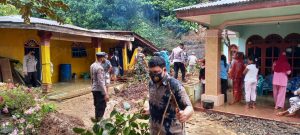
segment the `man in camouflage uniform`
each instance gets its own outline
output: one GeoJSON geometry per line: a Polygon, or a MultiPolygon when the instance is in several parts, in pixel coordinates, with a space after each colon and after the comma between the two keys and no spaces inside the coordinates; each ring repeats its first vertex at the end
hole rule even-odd
{"type": "Polygon", "coordinates": [[[97,61],[93,63],[90,67],[90,71],[92,84],[92,91],[94,100],[95,112],[95,120],[93,121],[97,121],[101,120],[104,114],[106,106],[106,102],[108,102],[109,98],[108,92],[106,87],[105,76],[105,71],[101,64],[101,63],[105,62],[105,52],[98,52],[100,53],[96,53],[97,59],[97,61]]]}
{"type": "Polygon", "coordinates": [[[146,68],[147,66],[147,64],[145,56],[142,52],[142,48],[140,48],[139,47],[138,52],[135,58],[135,63],[136,61],[135,68],[135,72],[137,76],[139,81],[141,82],[143,80],[143,76],[145,80],[148,77],[146,68]]]}
{"type": "Polygon", "coordinates": [[[194,111],[192,105],[186,92],[181,82],[170,76],[167,73],[165,65],[165,61],[161,57],[155,56],[149,61],[149,74],[151,79],[149,83],[149,107],[144,110],[145,114],[150,114],[150,135],[184,135],[185,133],[185,128],[184,124],[192,115],[194,111]]]}

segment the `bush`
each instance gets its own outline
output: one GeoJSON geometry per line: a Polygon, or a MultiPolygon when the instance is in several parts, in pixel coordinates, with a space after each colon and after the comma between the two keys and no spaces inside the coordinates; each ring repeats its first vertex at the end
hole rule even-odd
{"type": "Polygon", "coordinates": [[[149,130],[148,121],[149,117],[144,115],[140,113],[129,114],[121,113],[115,110],[113,110],[110,115],[110,118],[102,120],[98,123],[95,123],[93,127],[93,131],[86,130],[81,128],[74,128],[73,131],[78,134],[85,135],[94,135],[92,134],[99,135],[146,135],[150,135],[149,130]],[[144,121],[142,120],[146,120],[146,122],[144,121]]]}
{"type": "MultiPolygon", "coordinates": [[[[134,135],[150,135],[149,130],[149,124],[148,126],[149,116],[147,115],[143,115],[142,113],[144,109],[143,108],[146,99],[143,100],[145,101],[140,102],[137,107],[139,111],[138,111],[134,113],[128,113],[130,114],[120,112],[115,109],[110,113],[110,117],[106,119],[103,119],[99,122],[94,122],[94,127],[93,125],[92,131],[81,128],[74,128],[73,131],[78,134],[83,135],[134,135]]],[[[131,107],[125,107],[125,104],[124,107],[128,112],[130,108],[131,107]]]]}
{"type": "Polygon", "coordinates": [[[26,92],[19,87],[11,90],[7,90],[0,93],[0,97],[4,98],[3,99],[2,104],[0,104],[0,108],[1,110],[5,107],[7,107],[9,111],[14,111],[9,113],[11,113],[11,114],[15,112],[17,113],[21,113],[26,110],[30,108],[30,107],[35,105],[36,103],[34,96],[31,93],[27,92],[26,92]]]}
{"type": "Polygon", "coordinates": [[[0,87],[1,88],[0,95],[0,111],[6,114],[9,114],[10,116],[8,119],[4,120],[0,127],[0,134],[10,134],[14,135],[21,134],[29,134],[33,135],[38,134],[38,129],[40,125],[42,119],[49,113],[55,111],[55,106],[52,104],[48,104],[44,102],[40,95],[41,91],[38,89],[32,89],[22,86],[16,86],[12,84],[4,84],[2,83],[0,87]]]}

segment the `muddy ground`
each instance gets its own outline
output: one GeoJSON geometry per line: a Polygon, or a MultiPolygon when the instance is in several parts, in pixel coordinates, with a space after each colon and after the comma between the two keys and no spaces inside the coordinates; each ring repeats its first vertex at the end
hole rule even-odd
{"type": "MultiPolygon", "coordinates": [[[[282,123],[271,121],[257,119],[251,118],[247,118],[239,116],[231,116],[218,114],[210,112],[209,113],[199,112],[195,112],[192,118],[187,122],[186,126],[186,130],[189,135],[284,135],[300,135],[300,129],[298,125],[290,125],[282,123]]],[[[58,107],[58,112],[62,113],[77,117],[83,120],[84,123],[87,128],[91,128],[93,123],[89,119],[94,116],[94,110],[92,93],[71,99],[58,103],[56,103],[58,107]]],[[[131,106],[131,111],[137,111],[138,106],[138,102],[142,101],[147,94],[147,90],[146,85],[140,84],[126,89],[130,91],[123,91],[121,90],[116,93],[111,95],[110,100],[108,103],[106,112],[104,117],[108,117],[114,106],[116,106],[120,111],[125,112],[122,102],[127,101],[131,106]]]]}
{"type": "MultiPolygon", "coordinates": [[[[92,123],[93,124],[90,120],[90,118],[94,116],[94,112],[93,99],[92,94],[88,94],[83,96],[82,96],[71,99],[68,100],[57,104],[59,112],[73,116],[77,117],[82,119],[86,127],[92,127],[92,123]]],[[[214,121],[207,120],[204,114],[200,112],[196,112],[186,126],[187,128],[188,135],[200,135],[198,134],[205,135],[235,135],[235,133],[231,130],[214,121]]],[[[118,97],[112,96],[107,108],[108,112],[112,110],[112,106],[113,106],[123,99],[120,98],[122,97],[118,97]]],[[[109,112],[108,114],[107,112],[104,117],[108,117],[109,112]]]]}

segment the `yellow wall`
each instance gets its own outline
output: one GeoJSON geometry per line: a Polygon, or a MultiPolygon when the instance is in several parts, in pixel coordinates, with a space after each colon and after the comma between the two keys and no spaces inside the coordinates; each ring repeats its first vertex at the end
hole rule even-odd
{"type": "MultiPolygon", "coordinates": [[[[52,76],[52,83],[59,82],[59,64],[72,64],[72,73],[76,73],[78,78],[82,72],[89,72],[89,68],[91,64],[95,61],[95,50],[92,45],[93,44],[87,43],[83,44],[86,46],[88,56],[83,58],[72,58],[71,48],[72,42],[66,41],[50,40],[50,53],[51,61],[54,66],[54,72],[52,76]]],[[[39,38],[36,30],[31,30],[9,29],[0,29],[0,57],[7,57],[12,59],[19,60],[23,64],[24,50],[24,43],[29,40],[33,39],[38,42],[40,42],[39,38]]],[[[102,43],[101,50],[108,53],[109,52],[109,48],[113,48],[117,46],[121,42],[114,40],[104,39],[102,43]]]]}
{"type": "MultiPolygon", "coordinates": [[[[77,74],[79,78],[80,73],[85,72],[89,72],[89,68],[92,62],[93,63],[94,61],[95,51],[91,44],[85,44],[86,46],[88,57],[82,58],[72,58],[71,48],[72,42],[64,41],[51,40],[50,45],[50,53],[51,61],[54,65],[54,72],[52,76],[52,82],[54,83],[59,81],[59,64],[71,64],[72,66],[72,72],[77,74]]],[[[37,31],[35,30],[29,30],[9,29],[0,29],[0,57],[7,57],[13,59],[18,60],[22,63],[23,63],[24,51],[24,43],[29,40],[33,39],[38,42],[40,42],[39,38],[37,35],[37,31]]]]}
{"type": "Polygon", "coordinates": [[[95,61],[95,50],[92,46],[91,44],[87,44],[87,43],[84,44],[86,48],[88,57],[78,58],[72,58],[72,49],[71,51],[72,42],[67,41],[63,41],[51,40],[50,47],[51,62],[53,63],[54,71],[54,72],[52,76],[52,82],[54,82],[54,83],[59,81],[59,65],[62,64],[71,64],[72,69],[72,73],[76,73],[78,78],[79,76],[80,78],[80,74],[84,72],[89,72],[89,68],[91,64],[95,61]]]}
{"type": "Polygon", "coordinates": [[[37,35],[37,31],[35,30],[28,30],[10,29],[0,29],[0,56],[3,57],[7,57],[13,59],[18,60],[22,63],[23,63],[24,51],[24,43],[29,40],[32,39],[33,39],[38,42],[40,41],[38,36],[37,35]]]}
{"type": "Polygon", "coordinates": [[[109,49],[112,48],[117,47],[118,44],[119,46],[120,41],[116,40],[104,39],[102,41],[101,47],[101,51],[103,51],[107,53],[109,53],[109,49]]]}

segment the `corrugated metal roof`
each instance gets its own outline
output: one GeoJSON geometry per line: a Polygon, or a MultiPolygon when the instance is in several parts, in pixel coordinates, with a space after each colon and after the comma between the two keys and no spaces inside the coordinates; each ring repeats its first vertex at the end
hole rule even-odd
{"type": "Polygon", "coordinates": [[[179,8],[174,10],[177,11],[185,10],[194,9],[200,8],[215,7],[217,6],[232,5],[244,3],[255,1],[260,1],[258,0],[217,0],[219,1],[212,2],[202,3],[190,6],[179,8]]]}
{"type": "Polygon", "coordinates": [[[91,29],[91,31],[96,32],[102,32],[107,33],[105,32],[111,33],[115,33],[113,32],[118,33],[130,33],[133,31],[129,31],[115,30],[103,30],[95,29],[91,29]]]}
{"type": "MultiPolygon", "coordinates": [[[[33,24],[44,24],[48,25],[61,27],[73,29],[79,30],[90,31],[87,29],[76,26],[68,24],[60,24],[59,22],[51,20],[44,19],[32,17],[30,17],[30,22],[33,24]]],[[[0,16],[0,22],[5,22],[20,23],[24,23],[24,19],[19,15],[16,15],[12,16],[0,16]]]]}
{"type": "MultiPolygon", "coordinates": [[[[156,51],[159,49],[151,42],[143,38],[139,35],[131,31],[127,31],[111,30],[103,30],[91,29],[87,29],[72,25],[68,24],[60,24],[59,22],[51,20],[44,19],[32,17],[30,17],[30,23],[33,24],[39,24],[44,25],[53,26],[70,29],[74,30],[83,31],[96,34],[102,34],[118,36],[127,37],[133,37],[133,35],[121,34],[114,34],[117,33],[132,33],[136,35],[141,39],[138,40],[143,40],[144,43],[156,51]]],[[[24,24],[24,19],[19,15],[16,15],[12,16],[0,16],[0,23],[11,23],[20,24],[24,24]]]]}

